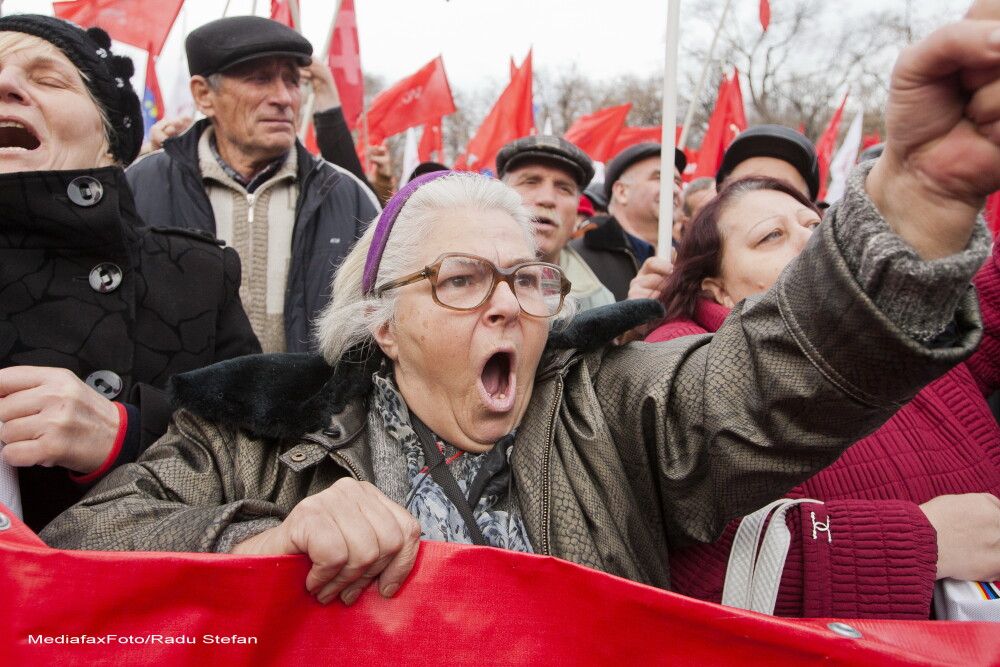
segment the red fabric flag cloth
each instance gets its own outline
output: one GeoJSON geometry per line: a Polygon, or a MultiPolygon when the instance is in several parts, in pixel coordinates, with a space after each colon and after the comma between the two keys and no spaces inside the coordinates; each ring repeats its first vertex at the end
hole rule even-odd
{"type": "Polygon", "coordinates": [[[153,57],[159,54],[184,1],[182,0],[161,0],[157,2],[150,2],[146,0],[78,0],[74,2],[52,2],[53,10],[56,16],[73,22],[85,28],[96,26],[101,27],[115,40],[143,49],[151,47],[153,57]]]}
{"type": "Polygon", "coordinates": [[[586,152],[593,161],[608,162],[617,153],[613,153],[618,135],[624,126],[625,120],[632,107],[632,102],[620,106],[605,108],[576,119],[564,134],[564,138],[586,152]]]}
{"type": "Polygon", "coordinates": [[[415,73],[380,93],[372,102],[368,112],[367,125],[371,144],[379,143],[386,138],[422,124],[435,120],[456,110],[441,56],[439,56],[415,73]]]}
{"type": "Polygon", "coordinates": [[[635,583],[551,557],[488,548],[423,541],[412,573],[393,599],[383,599],[371,585],[350,609],[336,601],[324,608],[306,593],[304,583],[310,564],[305,556],[243,556],[183,553],[62,551],[49,548],[9,512],[0,518],[0,641],[5,665],[193,665],[466,664],[487,665],[772,664],[875,665],[995,665],[1000,651],[1000,636],[994,623],[845,620],[858,636],[842,636],[829,627],[830,619],[791,620],[710,604],[635,583]]]}
{"type": "Polygon", "coordinates": [[[766,32],[769,26],[770,18],[770,7],[769,0],[760,0],[759,9],[759,16],[763,31],[766,32]]]}
{"type": "Polygon", "coordinates": [[[876,131],[872,134],[868,135],[864,135],[862,138],[861,149],[862,151],[867,148],[882,142],[878,131],[876,131]]]}
{"type": "Polygon", "coordinates": [[[826,194],[829,168],[833,155],[837,140],[842,117],[848,94],[845,94],[843,100],[816,144],[816,148],[820,177],[820,188],[818,196],[818,201],[823,201],[826,194]]]}
{"type": "Polygon", "coordinates": [[[354,129],[364,107],[364,83],[361,66],[357,26],[353,0],[342,0],[336,19],[326,62],[332,71],[341,101],[343,111],[348,127],[354,129]]]}
{"type": "Polygon", "coordinates": [[[707,177],[714,177],[721,163],[725,150],[737,135],[747,128],[747,123],[739,80],[738,71],[734,68],[733,76],[725,78],[720,84],[717,100],[698,154],[698,164],[692,178],[707,177]]]}
{"type": "Polygon", "coordinates": [[[271,13],[270,18],[294,29],[296,28],[294,19],[291,7],[291,3],[296,0],[271,0],[271,13]]]}
{"type": "Polygon", "coordinates": [[[530,50],[525,60],[515,73],[510,83],[502,93],[477,131],[467,145],[465,153],[456,160],[455,168],[476,171],[490,170],[495,173],[495,158],[500,149],[506,144],[515,139],[534,134],[532,78],[532,54],[530,50]]]}
{"type": "Polygon", "coordinates": [[[425,123],[422,135],[421,140],[418,146],[418,158],[420,162],[433,162],[443,163],[444,159],[442,124],[442,118],[440,117],[435,120],[425,123]]]}

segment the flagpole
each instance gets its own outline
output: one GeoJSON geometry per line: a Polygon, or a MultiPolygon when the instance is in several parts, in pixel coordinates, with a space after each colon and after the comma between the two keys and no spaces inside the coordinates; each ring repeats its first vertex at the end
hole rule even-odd
{"type": "Polygon", "coordinates": [[[719,20],[717,27],[705,58],[698,82],[688,107],[679,141],[679,147],[683,149],[686,145],[686,141],[696,108],[709,70],[714,58],[714,50],[723,27],[726,16],[732,3],[732,0],[727,0],[719,20]]]}
{"type": "Polygon", "coordinates": [[[667,0],[667,23],[663,96],[660,185],[660,204],[657,255],[669,259],[671,255],[671,241],[673,221],[673,189],[676,137],[677,91],[677,59],[679,48],[679,30],[680,0],[667,0]]]}
{"type": "MultiPolygon", "coordinates": [[[[312,117],[315,104],[315,94],[311,85],[303,108],[302,124],[299,132],[299,136],[303,141],[308,132],[308,129],[312,123],[312,117]]],[[[333,36],[341,4],[341,0],[337,0],[334,6],[334,11],[332,15],[326,37],[323,43],[321,54],[321,62],[326,66],[328,66],[329,51],[333,36]]],[[[296,9],[293,19],[297,13],[298,4],[296,0],[292,0],[296,9]]],[[[296,28],[301,34],[301,28],[296,28]]],[[[296,21],[296,26],[301,25],[296,21]]]]}

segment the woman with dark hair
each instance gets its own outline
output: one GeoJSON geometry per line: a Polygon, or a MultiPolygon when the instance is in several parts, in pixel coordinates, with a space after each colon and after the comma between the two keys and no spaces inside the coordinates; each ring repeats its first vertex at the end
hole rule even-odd
{"type": "MultiPolygon", "coordinates": [[[[976,280],[988,338],[974,356],[925,388],[878,431],[855,444],[830,467],[788,493],[787,498],[817,500],[792,505],[784,516],[792,537],[777,597],[776,614],[786,616],[928,618],[935,580],[944,577],[993,581],[1000,573],[995,564],[984,567],[983,555],[1000,550],[996,493],[1000,492],[1000,431],[983,397],[1000,387],[995,338],[1000,331],[1000,308],[995,298],[1000,282],[996,250],[976,280]]],[[[754,295],[768,290],[786,265],[800,253],[820,223],[819,212],[798,190],[779,180],[754,177],[733,182],[702,210],[688,228],[663,294],[667,315],[646,341],[660,341],[717,331],[732,308],[748,307],[754,295]]],[[[732,522],[719,542],[671,550],[673,583],[676,591],[716,603],[730,598],[727,564],[740,520],[732,522]]],[[[853,305],[844,303],[845,316],[853,305]]]]}

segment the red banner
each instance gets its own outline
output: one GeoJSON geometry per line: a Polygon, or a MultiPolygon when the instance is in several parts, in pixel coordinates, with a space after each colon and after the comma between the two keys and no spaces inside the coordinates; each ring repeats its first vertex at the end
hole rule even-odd
{"type": "Polygon", "coordinates": [[[309,564],[305,556],[233,556],[216,554],[77,552],[48,549],[19,521],[0,529],[0,641],[5,665],[192,665],[465,664],[488,665],[535,664],[582,665],[635,664],[746,665],[987,665],[1000,663],[1000,634],[995,623],[845,620],[860,636],[846,637],[831,629],[829,620],[786,620],[701,602],[614,577],[551,557],[430,542],[423,543],[413,573],[394,598],[387,601],[369,588],[350,609],[338,602],[323,607],[303,589],[309,564]]]}
{"type": "Polygon", "coordinates": [[[579,118],[565,131],[564,138],[582,149],[593,160],[601,162],[607,162],[616,155],[615,148],[615,142],[624,125],[627,116],[632,106],[631,102],[624,105],[602,109],[579,118]]]}
{"type": "Polygon", "coordinates": [[[845,94],[841,104],[832,117],[817,143],[815,147],[817,156],[820,178],[820,188],[817,199],[823,201],[826,194],[829,169],[839,132],[842,117],[848,94],[845,94]]]}
{"type": "Polygon", "coordinates": [[[715,107],[712,114],[698,154],[698,163],[693,177],[714,177],[722,160],[725,150],[738,134],[748,128],[739,81],[738,71],[734,69],[732,76],[724,78],[720,85],[715,107]]]}
{"type": "Polygon", "coordinates": [[[54,14],[59,17],[73,22],[85,28],[97,26],[105,30],[113,39],[144,49],[151,44],[154,57],[159,54],[184,1],[182,0],[160,0],[156,3],[145,0],[78,0],[74,2],[52,2],[54,14]]]}
{"type": "Polygon", "coordinates": [[[368,143],[372,145],[380,143],[386,138],[454,112],[455,108],[450,87],[447,80],[442,58],[438,57],[413,74],[380,93],[372,102],[368,112],[367,126],[370,138],[368,143]]]}
{"type": "Polygon", "coordinates": [[[763,31],[766,32],[769,26],[770,20],[770,7],[769,0],[760,0],[759,7],[759,18],[763,31]]]}
{"type": "Polygon", "coordinates": [[[443,163],[444,159],[442,124],[442,118],[440,117],[434,121],[429,122],[424,125],[421,140],[418,147],[418,158],[420,162],[433,162],[443,163]]]}
{"type": "Polygon", "coordinates": [[[511,82],[502,93],[473,137],[467,145],[465,153],[456,160],[455,168],[472,171],[495,170],[495,157],[502,147],[515,139],[535,133],[533,116],[532,55],[530,51],[524,62],[513,74],[511,82]]]}
{"type": "Polygon", "coordinates": [[[291,3],[297,0],[271,0],[271,13],[270,18],[294,29],[297,28],[292,10],[291,3]]]}
{"type": "Polygon", "coordinates": [[[329,47],[327,63],[331,70],[340,96],[343,112],[349,128],[354,129],[364,107],[364,82],[361,67],[357,26],[353,0],[341,0],[340,6],[329,47]]]}

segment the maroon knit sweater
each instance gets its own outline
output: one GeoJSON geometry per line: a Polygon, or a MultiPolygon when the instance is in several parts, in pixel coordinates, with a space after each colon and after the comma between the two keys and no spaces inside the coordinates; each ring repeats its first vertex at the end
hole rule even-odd
{"type": "MultiPolygon", "coordinates": [[[[1000,387],[1000,244],[976,278],[985,326],[985,338],[973,357],[927,387],[875,433],[852,446],[833,465],[786,494],[792,498],[815,498],[825,504],[805,503],[793,507],[785,517],[793,536],[775,610],[777,616],[905,619],[926,620],[929,616],[937,562],[936,533],[918,506],[939,495],[984,492],[1000,494],[1000,429],[983,398],[1000,387]],[[830,532],[814,531],[814,525],[828,524],[830,532]]],[[[729,553],[738,521],[732,522],[718,542],[673,550],[670,554],[672,587],[681,594],[720,603],[729,553]]],[[[717,330],[729,311],[713,302],[703,301],[694,319],[670,322],[653,331],[645,340],[653,342],[717,330]]]]}

